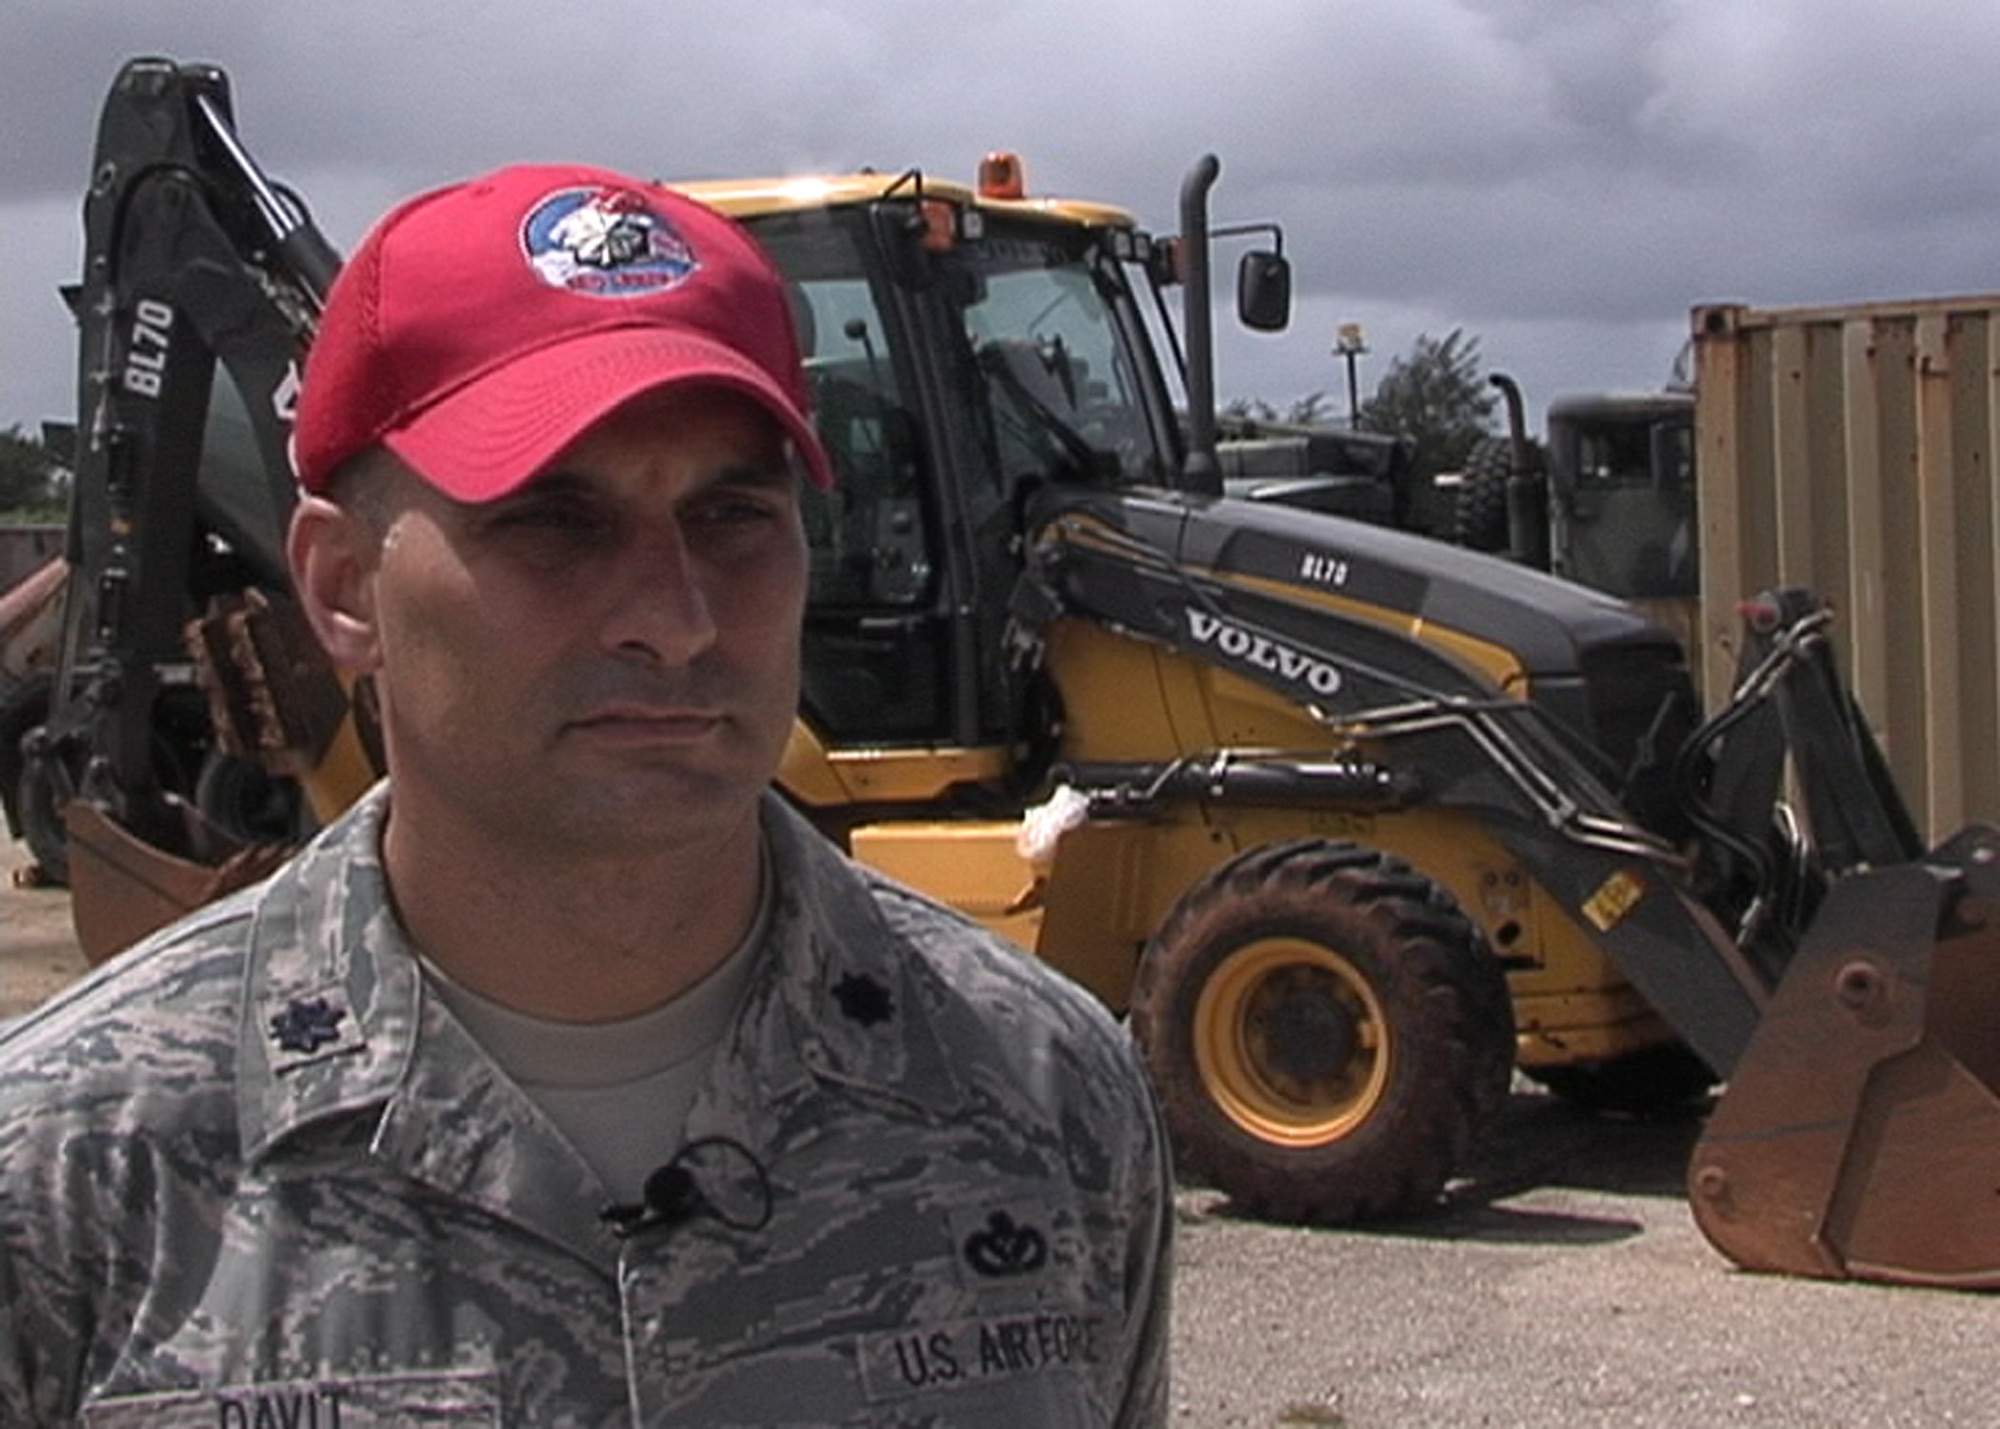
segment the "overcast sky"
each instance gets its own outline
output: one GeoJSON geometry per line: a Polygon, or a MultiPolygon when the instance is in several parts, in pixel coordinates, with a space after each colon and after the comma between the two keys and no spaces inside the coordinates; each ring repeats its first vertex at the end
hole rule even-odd
{"type": "Polygon", "coordinates": [[[1299,297],[1288,334],[1224,336],[1219,391],[1282,405],[1321,390],[1345,413],[1345,377],[1329,352],[1341,321],[1365,325],[1364,392],[1419,334],[1475,334],[1487,365],[1519,377],[1537,411],[1557,392],[1655,388],[1666,380],[1696,302],[1738,300],[1765,306],[2000,290],[2000,6],[1981,0],[1226,0],[753,0],[701,7],[669,0],[468,0],[450,5],[419,0],[0,0],[0,427],[69,415],[76,349],[56,288],[79,274],[81,208],[100,103],[121,62],[141,53],[221,63],[233,77],[239,130],[267,171],[304,193],[322,227],[343,250],[399,195],[516,159],[579,159],[674,178],[913,166],[964,179],[989,148],[1020,150],[1033,189],[1123,203],[1157,231],[1171,230],[1181,174],[1205,150],[1222,157],[1217,221],[1282,221],[1299,297]]]}

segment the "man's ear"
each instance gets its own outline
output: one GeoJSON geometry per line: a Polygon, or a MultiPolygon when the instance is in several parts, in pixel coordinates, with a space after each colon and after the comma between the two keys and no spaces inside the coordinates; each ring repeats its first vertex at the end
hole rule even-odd
{"type": "Polygon", "coordinates": [[[287,551],[295,592],[314,631],[336,665],[360,673],[373,672],[379,664],[379,634],[376,618],[373,577],[379,562],[382,534],[362,513],[316,496],[303,495],[293,512],[287,537],[287,551]]]}

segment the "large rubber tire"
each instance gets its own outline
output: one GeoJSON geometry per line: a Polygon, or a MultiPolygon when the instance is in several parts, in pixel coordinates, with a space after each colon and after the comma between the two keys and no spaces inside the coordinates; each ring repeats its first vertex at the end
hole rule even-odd
{"type": "Polygon", "coordinates": [[[211,750],[205,758],[195,789],[195,803],[202,815],[233,838],[248,844],[300,842],[307,830],[303,793],[296,781],[272,776],[253,760],[211,750]]]}
{"type": "Polygon", "coordinates": [[[44,767],[23,768],[18,781],[18,793],[24,841],[36,866],[35,876],[39,882],[52,886],[66,886],[68,882],[67,833],[57,805],[56,794],[44,767]]]}
{"type": "Polygon", "coordinates": [[[1530,1078],[1580,1108],[1594,1112],[1648,1116],[1674,1115],[1696,1110],[1719,1080],[1705,1062],[1684,1043],[1672,1042],[1595,1063],[1522,1069],[1530,1078]]]}
{"type": "MultiPolygon", "coordinates": [[[[1505,438],[1487,438],[1480,441],[1468,455],[1452,507],[1447,539],[1453,544],[1485,552],[1505,552],[1510,544],[1508,493],[1514,462],[1511,440],[1505,438]]],[[[1541,470],[1544,458],[1538,445],[1529,456],[1535,470],[1541,470]]]]}
{"type": "Polygon", "coordinates": [[[1508,1094],[1514,1055],[1514,1022],[1504,975],[1480,933],[1437,884],[1385,854],[1334,841],[1304,840],[1253,849],[1216,869],[1188,890],[1144,953],[1135,985],[1132,1019],[1184,1169],[1209,1181],[1247,1213],[1292,1222],[1340,1224],[1430,1210],[1508,1094]]]}
{"type": "Polygon", "coordinates": [[[4,709],[0,709],[0,776],[8,779],[10,806],[41,881],[59,885],[67,882],[67,837],[58,810],[54,789],[39,765],[31,770],[20,744],[29,731],[47,719],[53,679],[46,671],[37,671],[8,691],[4,709]]]}

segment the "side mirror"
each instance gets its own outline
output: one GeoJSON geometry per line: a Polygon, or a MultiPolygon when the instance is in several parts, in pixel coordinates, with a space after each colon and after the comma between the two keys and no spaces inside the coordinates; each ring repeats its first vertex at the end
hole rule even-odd
{"type": "Polygon", "coordinates": [[[1280,332],[1288,325],[1291,299],[1291,273],[1288,260],[1281,254],[1273,251],[1252,251],[1243,256],[1238,265],[1237,301],[1239,320],[1249,329],[1264,332],[1280,332]]]}

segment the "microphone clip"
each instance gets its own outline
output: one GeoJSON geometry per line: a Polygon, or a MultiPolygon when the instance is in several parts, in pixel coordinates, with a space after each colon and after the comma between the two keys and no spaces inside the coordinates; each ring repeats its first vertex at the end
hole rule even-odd
{"type": "Polygon", "coordinates": [[[773,1209],[771,1188],[766,1170],[746,1147],[731,1138],[713,1135],[685,1144],[671,1159],[650,1173],[643,1184],[641,1204],[619,1203],[605,1207],[599,1216],[620,1240],[648,1231],[674,1228],[704,1213],[732,1229],[755,1232],[767,1225],[773,1209]]]}

